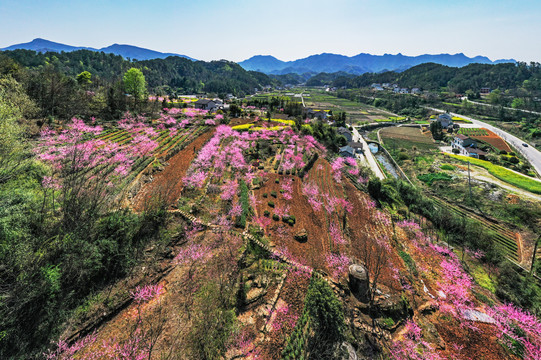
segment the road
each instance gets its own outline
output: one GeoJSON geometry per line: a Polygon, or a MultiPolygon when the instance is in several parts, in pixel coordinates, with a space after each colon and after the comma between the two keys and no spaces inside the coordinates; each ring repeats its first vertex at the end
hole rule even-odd
{"type": "MultiPolygon", "coordinates": [[[[483,127],[490,130],[495,133],[501,137],[510,144],[523,156],[528,160],[539,176],[541,175],[541,152],[533,147],[532,146],[524,147],[523,145],[525,141],[500,129],[482,121],[468,117],[460,114],[452,113],[448,113],[454,116],[460,117],[472,121],[472,123],[480,127],[483,127]]],[[[447,112],[443,110],[427,107],[428,109],[442,113],[447,112]]]]}
{"type": "Polygon", "coordinates": [[[371,169],[380,180],[386,179],[382,171],[378,165],[376,160],[366,142],[355,127],[353,127],[353,134],[352,139],[356,142],[360,142],[365,150],[364,153],[365,158],[368,164],[371,169]]]}

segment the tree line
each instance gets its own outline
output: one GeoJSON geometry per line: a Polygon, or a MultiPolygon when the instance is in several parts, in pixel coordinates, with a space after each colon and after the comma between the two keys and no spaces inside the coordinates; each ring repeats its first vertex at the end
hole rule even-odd
{"type": "Polygon", "coordinates": [[[41,53],[28,50],[0,51],[0,75],[13,77],[18,83],[22,84],[27,94],[39,107],[36,116],[44,118],[70,118],[76,115],[88,118],[92,116],[108,119],[115,119],[128,108],[125,96],[128,92],[122,77],[131,67],[140,70],[144,76],[150,93],[162,96],[168,95],[174,97],[182,94],[205,93],[212,93],[222,97],[229,93],[239,97],[252,93],[257,89],[277,82],[264,74],[242,69],[238,64],[224,60],[211,62],[195,61],[179,57],[141,61],[127,60],[117,55],[85,50],[57,53],[53,52],[41,53]]]}

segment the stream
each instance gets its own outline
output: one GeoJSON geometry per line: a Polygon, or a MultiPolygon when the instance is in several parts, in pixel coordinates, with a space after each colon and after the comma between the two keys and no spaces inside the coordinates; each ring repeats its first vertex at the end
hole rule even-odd
{"type": "Polygon", "coordinates": [[[383,152],[380,152],[377,144],[371,143],[368,144],[368,145],[370,149],[377,161],[379,161],[382,166],[395,178],[399,178],[398,172],[392,163],[383,152]]]}

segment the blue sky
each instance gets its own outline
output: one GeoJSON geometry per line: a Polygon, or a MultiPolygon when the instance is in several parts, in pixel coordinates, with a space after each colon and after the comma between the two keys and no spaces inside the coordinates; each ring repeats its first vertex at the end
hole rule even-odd
{"type": "Polygon", "coordinates": [[[464,53],[468,56],[484,55],[492,59],[513,58],[523,61],[541,61],[541,0],[491,0],[447,0],[443,1],[431,0],[276,0],[270,1],[248,0],[163,0],[159,2],[136,0],[74,0],[70,1],[48,0],[0,0],[0,48],[28,41],[38,37],[70,45],[101,48],[115,43],[135,45],[160,51],[184,54],[201,60],[224,59],[240,61],[258,54],[273,55],[282,60],[291,60],[324,52],[344,54],[350,56],[358,53],[419,55],[425,53],[464,53]]]}

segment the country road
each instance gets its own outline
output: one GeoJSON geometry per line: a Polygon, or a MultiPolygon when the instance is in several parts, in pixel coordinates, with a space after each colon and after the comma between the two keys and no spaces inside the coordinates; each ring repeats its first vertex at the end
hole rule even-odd
{"type": "Polygon", "coordinates": [[[358,142],[362,144],[363,149],[366,149],[364,155],[369,166],[378,178],[381,180],[385,179],[385,176],[379,167],[376,160],[366,142],[355,127],[353,127],[352,136],[353,134],[353,141],[358,142]]]}
{"type": "MultiPolygon", "coordinates": [[[[472,123],[480,127],[483,127],[490,130],[495,133],[501,137],[510,144],[522,155],[528,160],[537,173],[538,177],[541,176],[541,152],[533,147],[531,146],[526,147],[522,145],[526,142],[525,141],[500,129],[482,121],[463,115],[454,113],[448,113],[454,116],[460,117],[472,121],[472,123]]],[[[438,112],[445,113],[446,111],[439,109],[428,107],[425,108],[438,112]]]]}

